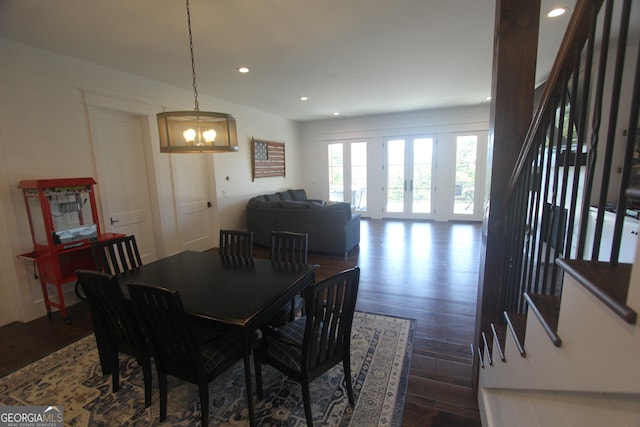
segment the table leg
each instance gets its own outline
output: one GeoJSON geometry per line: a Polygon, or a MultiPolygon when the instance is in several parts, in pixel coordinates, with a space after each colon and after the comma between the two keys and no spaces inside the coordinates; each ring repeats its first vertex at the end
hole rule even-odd
{"type": "Polygon", "coordinates": [[[246,385],[247,391],[247,403],[248,407],[249,417],[250,426],[255,426],[255,418],[253,397],[252,388],[251,368],[250,359],[251,345],[249,337],[243,337],[243,358],[245,374],[246,385]]]}

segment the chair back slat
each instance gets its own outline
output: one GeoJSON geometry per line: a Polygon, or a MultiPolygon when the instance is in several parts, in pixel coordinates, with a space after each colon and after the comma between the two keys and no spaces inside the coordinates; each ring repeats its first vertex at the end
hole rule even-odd
{"type": "Polygon", "coordinates": [[[305,289],[305,308],[307,317],[303,347],[303,362],[309,372],[334,364],[343,358],[344,353],[350,351],[350,335],[356,302],[359,283],[359,267],[353,267],[305,289]]]}
{"type": "Polygon", "coordinates": [[[219,237],[219,253],[223,255],[246,257],[253,257],[253,232],[249,231],[231,230],[225,230],[221,229],[219,237]]]}
{"type": "Polygon", "coordinates": [[[147,347],[145,338],[139,323],[131,310],[130,303],[124,297],[117,276],[96,271],[84,270],[78,270],[76,273],[89,305],[93,321],[100,324],[94,326],[96,330],[105,331],[109,341],[118,351],[130,354],[137,354],[147,347]]]}
{"type": "Polygon", "coordinates": [[[153,344],[155,360],[161,370],[169,374],[188,381],[198,383],[200,379],[206,378],[199,350],[190,328],[187,323],[184,309],[179,292],[175,290],[142,284],[132,283],[129,287],[129,293],[142,319],[149,338],[153,344]]]}
{"type": "Polygon", "coordinates": [[[142,262],[134,235],[122,237],[92,244],[92,252],[96,266],[98,270],[110,274],[119,274],[139,268],[142,264],[142,262]]]}
{"type": "Polygon", "coordinates": [[[308,245],[308,233],[298,233],[283,231],[273,231],[271,234],[271,244],[270,259],[273,261],[284,262],[307,263],[308,245]]]}

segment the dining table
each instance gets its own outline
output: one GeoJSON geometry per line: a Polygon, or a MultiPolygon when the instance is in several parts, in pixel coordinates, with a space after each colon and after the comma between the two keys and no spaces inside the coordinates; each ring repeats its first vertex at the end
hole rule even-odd
{"type": "Polygon", "coordinates": [[[244,370],[245,374],[250,425],[255,426],[255,419],[250,360],[252,345],[256,332],[262,327],[288,302],[306,287],[315,282],[315,273],[319,266],[314,264],[305,264],[286,262],[278,262],[265,259],[222,255],[215,252],[184,251],[143,265],[139,268],[120,275],[120,284],[124,294],[128,299],[128,284],[133,282],[169,288],[179,291],[186,313],[193,322],[219,332],[239,337],[242,341],[244,370]]]}

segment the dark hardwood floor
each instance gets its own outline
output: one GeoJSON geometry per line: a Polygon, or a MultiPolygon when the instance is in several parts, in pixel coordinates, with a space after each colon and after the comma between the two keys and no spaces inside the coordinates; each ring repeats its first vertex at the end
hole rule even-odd
{"type": "MultiPolygon", "coordinates": [[[[474,427],[481,426],[476,397],[471,388],[471,363],[470,344],[473,340],[481,239],[481,225],[477,223],[449,223],[390,220],[363,220],[361,227],[361,244],[346,257],[309,253],[309,262],[320,264],[318,280],[355,264],[361,267],[361,279],[357,305],[358,310],[412,318],[417,320],[403,426],[444,427],[474,427]]],[[[92,331],[91,319],[86,304],[80,303],[69,308],[72,324],[66,325],[56,313],[51,321],[45,316],[28,323],[13,323],[0,328],[0,376],[14,370],[92,331]]],[[[268,249],[255,247],[255,257],[268,257],[268,249]]]]}

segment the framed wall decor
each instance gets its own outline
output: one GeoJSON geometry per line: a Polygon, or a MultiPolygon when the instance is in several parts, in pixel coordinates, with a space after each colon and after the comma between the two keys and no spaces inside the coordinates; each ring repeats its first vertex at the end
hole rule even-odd
{"type": "Polygon", "coordinates": [[[285,176],[285,151],[284,142],[278,142],[262,140],[252,138],[253,152],[252,162],[253,164],[253,181],[257,178],[281,176],[285,176]]]}

